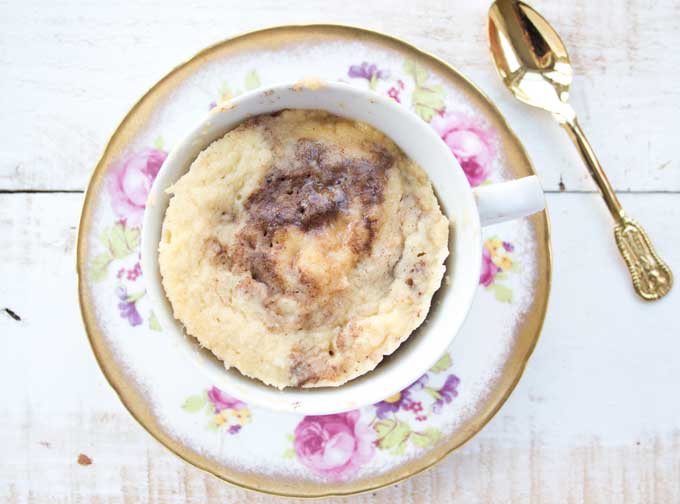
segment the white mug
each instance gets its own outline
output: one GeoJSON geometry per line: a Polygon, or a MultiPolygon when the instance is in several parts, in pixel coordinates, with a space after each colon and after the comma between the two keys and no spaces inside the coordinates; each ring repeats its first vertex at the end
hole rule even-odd
{"type": "Polygon", "coordinates": [[[217,107],[172,149],[159,172],[151,189],[145,213],[142,234],[142,261],[147,290],[155,306],[155,310],[170,344],[178,345],[207,376],[211,384],[249,403],[274,410],[311,414],[328,414],[352,409],[380,401],[407,387],[427,371],[449,347],[464,321],[479,283],[482,255],[481,226],[527,216],[544,209],[544,195],[537,177],[532,176],[508,182],[471,188],[464,173],[451,151],[430,126],[406,108],[380,95],[341,83],[310,82],[278,85],[249,92],[217,107]],[[317,109],[369,124],[386,134],[414,161],[428,173],[443,211],[451,223],[445,278],[424,324],[387,359],[370,372],[339,387],[279,390],[244,376],[233,368],[227,370],[212,354],[201,348],[197,340],[185,334],[182,324],[175,320],[161,282],[158,260],[158,249],[163,221],[170,197],[165,191],[185,173],[201,151],[249,117],[275,112],[284,109],[317,109]]]}

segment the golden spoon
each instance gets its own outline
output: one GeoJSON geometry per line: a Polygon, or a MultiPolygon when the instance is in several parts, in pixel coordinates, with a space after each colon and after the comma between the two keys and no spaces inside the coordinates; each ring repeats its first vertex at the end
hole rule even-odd
{"type": "Polygon", "coordinates": [[[657,255],[646,233],[639,224],[627,217],[605,173],[578,122],[573,108],[568,104],[569,90],[573,72],[565,46],[559,36],[544,18],[524,2],[514,0],[496,0],[489,10],[489,28],[490,48],[497,69],[506,87],[522,102],[551,112],[568,133],[578,149],[602,195],[608,208],[616,223],[614,231],[617,245],[630,272],[635,290],[643,299],[650,301],[659,299],[670,291],[673,281],[672,273],[668,267],[657,255]]]}

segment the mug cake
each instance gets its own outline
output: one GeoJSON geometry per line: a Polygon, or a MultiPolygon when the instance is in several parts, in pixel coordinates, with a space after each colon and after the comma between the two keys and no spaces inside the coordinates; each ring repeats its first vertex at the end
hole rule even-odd
{"type": "Polygon", "coordinates": [[[185,175],[167,190],[172,196],[164,218],[159,249],[159,263],[163,286],[175,316],[191,336],[229,367],[277,388],[338,386],[375,368],[385,356],[394,352],[426,318],[434,294],[442,282],[448,250],[449,222],[441,211],[428,176],[385,135],[368,125],[320,111],[287,110],[249,119],[203,150],[185,175]]]}

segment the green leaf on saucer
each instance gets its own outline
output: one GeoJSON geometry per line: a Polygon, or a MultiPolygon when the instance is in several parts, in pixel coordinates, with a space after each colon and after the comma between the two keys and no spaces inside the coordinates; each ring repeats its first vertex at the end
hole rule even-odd
{"type": "Polygon", "coordinates": [[[95,282],[99,282],[103,281],[106,277],[108,273],[108,267],[111,262],[113,258],[109,252],[107,252],[98,255],[94,258],[90,266],[90,272],[92,276],[92,280],[95,282]]]}
{"type": "Polygon", "coordinates": [[[159,136],[154,139],[153,144],[152,144],[155,149],[162,150],[164,146],[164,141],[162,136],[159,136]]]}
{"type": "Polygon", "coordinates": [[[508,287],[501,284],[494,284],[494,291],[495,297],[498,301],[508,303],[512,303],[512,290],[508,287]]]}
{"type": "Polygon", "coordinates": [[[260,79],[257,71],[253,69],[247,73],[244,79],[244,86],[246,91],[247,91],[260,87],[260,79]]]}
{"type": "Polygon", "coordinates": [[[445,104],[443,91],[440,85],[433,88],[418,88],[412,92],[412,104],[416,112],[421,118],[427,122],[430,122],[433,116],[439,111],[444,109],[445,104]]]}
{"type": "Polygon", "coordinates": [[[392,419],[386,419],[378,421],[374,425],[374,429],[376,432],[378,439],[381,439],[386,436],[389,432],[393,430],[397,422],[396,420],[392,419]]]}
{"type": "Polygon", "coordinates": [[[406,451],[408,444],[407,442],[409,437],[408,435],[393,449],[389,452],[393,455],[403,455],[406,451]]]}
{"type": "Polygon", "coordinates": [[[413,432],[410,437],[410,439],[413,445],[419,448],[424,448],[430,446],[440,439],[442,435],[438,429],[434,428],[428,428],[421,432],[413,432]]]}
{"type": "Polygon", "coordinates": [[[444,105],[444,98],[442,86],[435,86],[430,88],[423,87],[416,90],[413,95],[413,99],[414,103],[431,108],[435,111],[442,109],[444,105]]]}
{"type": "Polygon", "coordinates": [[[206,405],[206,399],[205,395],[194,395],[189,397],[188,397],[182,405],[182,409],[188,412],[193,413],[197,412],[206,405]]]}
{"type": "Polygon", "coordinates": [[[415,82],[415,88],[412,93],[411,102],[416,113],[426,122],[430,122],[433,116],[445,108],[445,95],[442,85],[433,85],[426,83],[429,79],[429,74],[427,70],[413,61],[407,60],[404,64],[404,70],[408,75],[412,76],[415,82]]]}
{"type": "Polygon", "coordinates": [[[429,77],[429,74],[426,69],[419,65],[415,62],[411,60],[406,60],[404,64],[404,71],[409,75],[411,75],[414,79],[416,86],[421,86],[425,84],[429,77]]]}
{"type": "Polygon", "coordinates": [[[296,453],[294,449],[292,448],[287,448],[283,453],[283,458],[288,459],[293,459],[296,457],[296,453]]]}
{"type": "Polygon", "coordinates": [[[146,290],[142,290],[132,294],[129,294],[125,300],[129,303],[135,303],[140,299],[146,294],[146,290]]]}
{"type": "Polygon", "coordinates": [[[425,387],[423,390],[429,395],[435,399],[436,400],[442,399],[442,397],[440,393],[435,389],[430,387],[425,387]]]}
{"type": "Polygon", "coordinates": [[[105,230],[100,237],[100,240],[115,259],[121,259],[136,251],[139,245],[140,239],[140,232],[139,228],[128,228],[124,223],[116,223],[115,225],[105,230]]]}
{"type": "Polygon", "coordinates": [[[431,372],[438,373],[442,372],[450,368],[452,364],[452,360],[450,355],[447,351],[435,364],[430,370],[431,372]]]}
{"type": "Polygon", "coordinates": [[[389,450],[397,447],[407,439],[411,431],[410,427],[407,423],[397,420],[394,421],[394,427],[377,442],[380,449],[389,450]]]}
{"type": "Polygon", "coordinates": [[[151,310],[149,317],[149,328],[154,331],[161,332],[162,328],[154,312],[152,311],[151,310]]]}

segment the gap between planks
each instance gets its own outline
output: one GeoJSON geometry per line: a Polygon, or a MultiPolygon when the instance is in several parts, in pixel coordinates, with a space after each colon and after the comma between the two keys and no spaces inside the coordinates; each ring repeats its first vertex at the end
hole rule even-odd
{"type": "Polygon", "coordinates": [[[0,194],[82,194],[85,192],[80,189],[0,189],[0,194]]]}
{"type": "MultiPolygon", "coordinates": [[[[0,189],[0,195],[5,194],[83,194],[86,192],[81,189],[0,189]]],[[[618,190],[615,194],[648,195],[680,194],[680,191],[674,190],[618,190]]],[[[599,194],[598,190],[567,190],[545,189],[544,194],[599,194]]]]}

